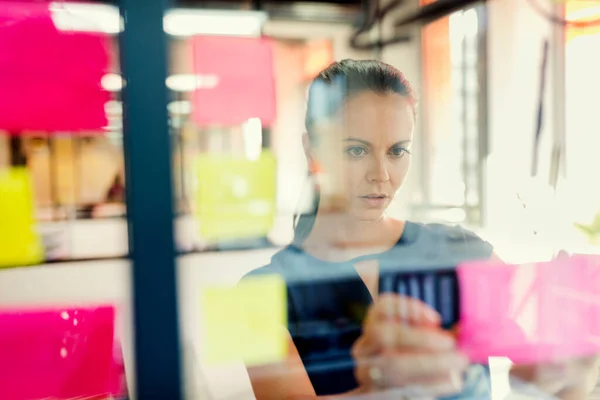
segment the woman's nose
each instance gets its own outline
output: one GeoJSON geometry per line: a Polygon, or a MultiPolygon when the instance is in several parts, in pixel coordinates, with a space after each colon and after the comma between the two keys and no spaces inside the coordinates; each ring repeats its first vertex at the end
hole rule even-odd
{"type": "Polygon", "coordinates": [[[386,165],[385,160],[378,159],[374,159],[370,168],[367,175],[367,179],[371,182],[385,182],[390,179],[388,170],[386,165]]]}

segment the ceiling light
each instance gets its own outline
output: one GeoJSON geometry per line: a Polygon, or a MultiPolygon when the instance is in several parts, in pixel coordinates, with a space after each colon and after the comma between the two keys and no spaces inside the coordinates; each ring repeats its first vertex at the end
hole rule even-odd
{"type": "Polygon", "coordinates": [[[123,20],[120,16],[118,8],[109,5],[99,4],[72,3],[63,1],[50,3],[49,8],[52,13],[52,18],[55,25],[59,30],[70,31],[101,32],[111,34],[117,34],[123,30],[123,20]]]}
{"type": "Polygon", "coordinates": [[[266,13],[258,11],[216,10],[174,9],[166,13],[164,19],[164,29],[166,33],[175,36],[181,36],[185,37],[197,35],[225,35],[248,36],[260,36],[262,28],[267,18],[266,13]]]}
{"type": "Polygon", "coordinates": [[[211,89],[217,86],[219,82],[218,76],[214,75],[179,74],[169,76],[166,80],[166,84],[169,89],[179,92],[192,92],[198,89],[211,89]]]}
{"type": "MultiPolygon", "coordinates": [[[[179,92],[192,92],[198,89],[211,89],[217,86],[219,82],[219,79],[217,75],[178,74],[169,76],[166,80],[166,84],[169,89],[179,92]]],[[[101,85],[106,91],[115,92],[121,91],[125,83],[123,79],[119,74],[110,73],[103,76],[101,80],[101,85]]]]}
{"type": "Polygon", "coordinates": [[[101,80],[101,84],[104,89],[111,92],[117,92],[121,90],[124,85],[124,82],[122,78],[119,74],[110,73],[104,75],[101,80]]]}
{"type": "MultiPolygon", "coordinates": [[[[187,37],[197,35],[222,35],[245,36],[260,36],[262,28],[267,19],[267,13],[259,11],[229,10],[172,9],[166,12],[163,22],[165,32],[173,36],[187,37]]],[[[60,2],[51,2],[50,7],[54,23],[58,29],[66,31],[99,32],[111,34],[116,34],[123,31],[123,20],[117,7],[104,4],[60,2]]]]}

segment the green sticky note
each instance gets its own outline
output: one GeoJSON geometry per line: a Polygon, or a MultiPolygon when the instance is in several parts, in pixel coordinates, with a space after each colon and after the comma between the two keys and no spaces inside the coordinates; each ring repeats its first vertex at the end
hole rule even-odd
{"type": "Polygon", "coordinates": [[[273,225],[276,209],[276,163],[273,153],[264,149],[257,160],[249,160],[245,158],[211,153],[203,154],[196,159],[195,190],[195,215],[199,225],[202,238],[209,241],[264,237],[268,234],[273,225]]]}
{"type": "Polygon", "coordinates": [[[235,287],[215,287],[205,289],[202,294],[201,309],[205,336],[203,353],[207,364],[220,364],[243,360],[246,365],[261,365],[279,362],[285,359],[288,347],[287,322],[287,298],[285,281],[278,275],[266,275],[245,279],[235,287]]]}
{"type": "Polygon", "coordinates": [[[44,258],[44,250],[35,226],[32,183],[29,171],[21,166],[8,169],[0,169],[0,267],[8,267],[41,263],[44,258]]]}

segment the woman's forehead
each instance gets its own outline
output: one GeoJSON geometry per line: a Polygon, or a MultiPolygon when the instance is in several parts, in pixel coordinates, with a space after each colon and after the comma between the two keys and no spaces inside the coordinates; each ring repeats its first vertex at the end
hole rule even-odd
{"type": "Polygon", "coordinates": [[[404,97],[395,93],[385,94],[379,94],[371,92],[366,92],[350,98],[342,110],[341,120],[344,121],[344,136],[357,138],[376,143],[393,142],[411,140],[414,126],[414,114],[410,101],[404,97]]]}

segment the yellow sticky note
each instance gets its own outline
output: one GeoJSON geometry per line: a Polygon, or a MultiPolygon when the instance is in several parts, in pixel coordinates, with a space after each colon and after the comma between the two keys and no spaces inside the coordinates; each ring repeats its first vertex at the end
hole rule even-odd
{"type": "Polygon", "coordinates": [[[202,296],[203,329],[205,334],[203,353],[208,364],[219,364],[243,360],[246,365],[259,365],[273,363],[284,360],[287,354],[287,303],[286,284],[279,275],[266,275],[246,279],[235,287],[231,288],[217,287],[204,289],[202,296]]]}
{"type": "Polygon", "coordinates": [[[44,250],[38,234],[35,228],[32,183],[29,171],[21,166],[8,169],[0,169],[0,267],[8,267],[41,263],[44,258],[44,250]]]}
{"type": "Polygon", "coordinates": [[[199,224],[201,237],[206,240],[222,240],[231,239],[254,238],[266,236],[273,226],[276,204],[276,162],[273,153],[264,149],[257,160],[251,160],[241,157],[209,153],[201,155],[196,159],[195,190],[196,201],[195,214],[199,224]]]}

